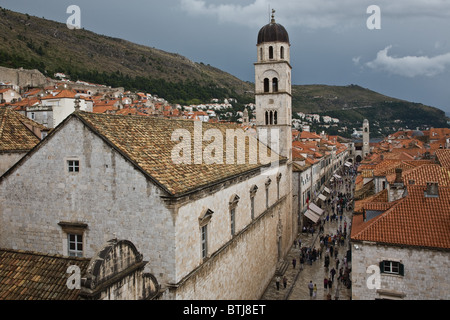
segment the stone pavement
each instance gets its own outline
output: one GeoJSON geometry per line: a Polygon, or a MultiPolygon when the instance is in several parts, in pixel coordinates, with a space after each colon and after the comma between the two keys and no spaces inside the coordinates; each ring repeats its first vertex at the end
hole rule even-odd
{"type": "MultiPolygon", "coordinates": [[[[330,259],[330,264],[327,271],[324,266],[324,254],[310,265],[305,262],[302,270],[300,264],[300,249],[298,245],[293,245],[284,260],[284,265],[279,266],[280,273],[284,273],[280,277],[280,287],[277,291],[275,275],[260,300],[327,300],[327,295],[330,294],[332,300],[347,300],[351,299],[351,289],[347,289],[341,282],[337,280],[338,275],[338,270],[335,266],[336,262],[334,255],[330,259]],[[333,267],[337,270],[337,274],[334,278],[332,289],[324,289],[324,278],[330,276],[329,272],[333,267]],[[310,281],[317,286],[317,296],[311,299],[308,287],[310,281]],[[287,279],[286,289],[283,284],[283,279],[284,275],[287,279]],[[296,261],[296,266],[294,267],[292,262],[295,257],[296,261]]],[[[348,226],[350,225],[353,211],[344,210],[342,221],[325,222],[323,234],[336,234],[340,224],[344,225],[345,220],[348,226]]],[[[304,246],[318,249],[320,245],[319,235],[317,231],[312,235],[309,233],[300,233],[297,239],[301,241],[301,246],[304,246]]],[[[347,236],[343,246],[335,245],[338,250],[338,254],[337,258],[341,261],[339,268],[342,266],[342,259],[346,253],[349,247],[349,237],[350,231],[347,226],[347,236]]],[[[330,208],[326,208],[326,212],[322,216],[326,216],[328,212],[332,212],[330,208]]],[[[345,190],[340,188],[339,191],[345,190]]]]}

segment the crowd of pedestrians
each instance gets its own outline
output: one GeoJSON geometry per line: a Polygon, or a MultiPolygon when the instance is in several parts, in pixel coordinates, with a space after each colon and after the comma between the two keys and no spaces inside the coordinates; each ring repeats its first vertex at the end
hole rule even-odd
{"type": "MultiPolygon", "coordinates": [[[[324,293],[327,299],[331,300],[332,294],[332,289],[335,288],[335,299],[339,300],[339,290],[341,285],[348,289],[351,289],[351,277],[350,279],[351,268],[347,260],[347,249],[345,246],[345,241],[349,234],[351,223],[348,223],[344,217],[344,212],[350,212],[353,208],[353,185],[356,173],[355,169],[352,167],[341,173],[345,176],[340,179],[335,179],[330,184],[331,191],[328,199],[322,203],[322,209],[324,209],[326,214],[318,223],[316,227],[319,231],[319,248],[301,248],[300,252],[300,261],[305,261],[310,265],[318,260],[323,260],[324,276],[323,283],[324,293]],[[324,234],[325,226],[327,226],[328,233],[324,234]],[[329,230],[336,230],[333,233],[329,230]]],[[[308,285],[310,296],[313,300],[317,297],[317,284],[311,280],[308,285]]],[[[314,226],[310,226],[308,230],[312,235],[315,229],[314,226]]]]}

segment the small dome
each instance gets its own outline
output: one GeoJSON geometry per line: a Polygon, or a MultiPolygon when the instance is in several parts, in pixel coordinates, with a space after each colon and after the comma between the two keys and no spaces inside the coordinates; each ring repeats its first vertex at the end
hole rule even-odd
{"type": "Polygon", "coordinates": [[[419,136],[424,136],[424,133],[422,131],[418,130],[414,130],[412,133],[413,138],[414,137],[419,136]]]}
{"type": "Polygon", "coordinates": [[[273,15],[272,14],[272,19],[270,23],[262,27],[259,32],[258,35],[257,43],[258,45],[262,43],[269,42],[284,42],[289,43],[289,37],[287,32],[285,28],[281,25],[275,22],[273,15]]]}

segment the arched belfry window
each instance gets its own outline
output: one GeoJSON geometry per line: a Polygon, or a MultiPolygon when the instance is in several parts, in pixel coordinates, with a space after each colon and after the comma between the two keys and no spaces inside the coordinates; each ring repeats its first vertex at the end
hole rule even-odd
{"type": "Polygon", "coordinates": [[[273,78],[272,81],[272,92],[278,92],[278,80],[277,78],[273,78]]]}
{"type": "Polygon", "coordinates": [[[270,87],[269,83],[269,80],[270,79],[266,78],[264,80],[264,92],[269,92],[269,85],[270,87]]]}
{"type": "Polygon", "coordinates": [[[268,125],[269,123],[269,114],[267,110],[265,113],[265,124],[268,125]]]}
{"type": "Polygon", "coordinates": [[[261,61],[264,60],[263,57],[263,48],[260,48],[260,59],[261,61]]]}
{"type": "Polygon", "coordinates": [[[277,125],[277,111],[274,111],[273,118],[274,116],[273,123],[275,125],[277,125]]]}
{"type": "Polygon", "coordinates": [[[284,59],[284,46],[281,46],[280,51],[280,58],[283,59],[284,59]]]}
{"type": "Polygon", "coordinates": [[[274,51],[273,53],[273,46],[270,46],[269,49],[269,59],[273,59],[274,58],[273,55],[274,51]]]}

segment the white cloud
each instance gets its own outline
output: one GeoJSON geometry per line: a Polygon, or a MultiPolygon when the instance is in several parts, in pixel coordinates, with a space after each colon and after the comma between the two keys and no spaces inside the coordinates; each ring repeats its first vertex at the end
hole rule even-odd
{"type": "Polygon", "coordinates": [[[362,56],[360,56],[352,58],[352,60],[355,65],[359,65],[359,64],[361,57],[362,56]]]}
{"type": "Polygon", "coordinates": [[[450,53],[448,53],[432,57],[424,56],[413,56],[397,57],[389,56],[388,53],[392,46],[389,46],[377,53],[377,57],[373,61],[366,63],[367,66],[373,69],[384,71],[389,73],[406,77],[425,76],[430,77],[443,73],[446,69],[450,67],[450,53]]]}

